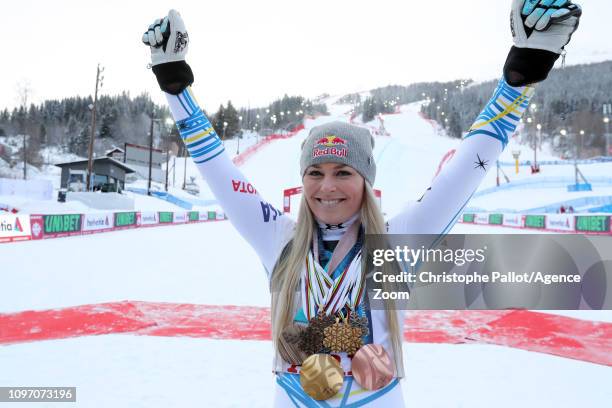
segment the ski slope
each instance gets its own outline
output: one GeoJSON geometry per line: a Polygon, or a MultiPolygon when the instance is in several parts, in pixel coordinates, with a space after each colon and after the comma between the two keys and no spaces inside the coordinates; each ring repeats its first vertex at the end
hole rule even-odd
{"type": "MultiPolygon", "coordinates": [[[[270,301],[265,273],[255,253],[227,221],[124,231],[103,234],[0,245],[0,313],[40,310],[127,300],[212,305],[269,306],[270,301]]],[[[77,407],[248,407],[271,407],[274,380],[271,370],[272,348],[270,341],[232,340],[112,334],[23,343],[0,346],[0,386],[77,386],[77,407]]],[[[405,401],[414,407],[581,407],[608,408],[612,397],[612,369],[607,366],[500,346],[473,344],[456,345],[404,343],[406,378],[402,383],[405,401]]],[[[382,190],[383,211],[390,217],[409,201],[418,199],[429,184],[443,155],[458,145],[458,141],[438,135],[433,127],[418,115],[418,104],[403,107],[401,114],[385,116],[385,126],[390,136],[377,136],[374,154],[378,165],[376,188],[382,190]]],[[[282,206],[282,190],[301,185],[298,160],[301,142],[313,126],[332,120],[348,120],[346,107],[333,106],[333,115],[305,121],[306,128],[294,137],[270,143],[240,167],[260,193],[277,208],[282,206]]],[[[484,226],[457,224],[452,233],[510,233],[518,230],[484,226]]],[[[612,322],[612,312],[569,311],[556,313],[583,319],[612,322]]],[[[520,208],[526,198],[525,191],[507,191],[503,205],[520,208]]],[[[592,171],[600,176],[609,169],[597,164],[592,171]]],[[[193,164],[188,162],[187,173],[197,175],[193,164]]],[[[205,199],[206,185],[198,179],[205,199]]],[[[55,406],[42,403],[36,407],[55,406]]],[[[26,405],[4,404],[19,407],[26,405]]]]}

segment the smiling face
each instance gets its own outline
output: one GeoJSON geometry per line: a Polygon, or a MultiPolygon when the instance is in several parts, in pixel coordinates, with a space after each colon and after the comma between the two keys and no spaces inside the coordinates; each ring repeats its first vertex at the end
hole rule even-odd
{"type": "Polygon", "coordinates": [[[308,167],[303,178],[303,193],[310,209],[319,221],[329,224],[338,224],[347,220],[361,208],[364,191],[364,178],[355,170],[351,167],[343,164],[331,163],[322,163],[308,167]]]}

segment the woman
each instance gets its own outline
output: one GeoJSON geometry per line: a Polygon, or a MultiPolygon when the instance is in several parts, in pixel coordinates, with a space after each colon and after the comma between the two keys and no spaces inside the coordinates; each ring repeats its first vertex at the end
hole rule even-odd
{"type": "Polygon", "coordinates": [[[374,141],[368,130],[341,122],[330,123],[313,128],[302,145],[300,164],[303,192],[297,223],[286,217],[261,198],[257,192],[246,193],[235,187],[248,182],[226,154],[219,138],[199,107],[191,90],[193,75],[185,60],[189,39],[181,16],[172,9],[164,19],[155,20],[143,37],[143,42],[151,47],[152,65],[160,87],[164,91],[183,140],[193,159],[234,226],[255,249],[266,269],[271,287],[272,336],[275,348],[274,370],[277,380],[275,407],[359,407],[404,407],[399,379],[404,375],[402,360],[402,315],[388,302],[383,310],[371,309],[364,288],[364,263],[361,257],[364,235],[390,233],[443,235],[451,228],[488,170],[506,146],[533,94],[531,85],[545,79],[578,25],[582,9],[566,0],[514,0],[511,13],[511,25],[514,42],[504,66],[504,75],[491,98],[450,161],[416,204],[385,223],[373,193],[376,169],[372,153],[374,141]]]}

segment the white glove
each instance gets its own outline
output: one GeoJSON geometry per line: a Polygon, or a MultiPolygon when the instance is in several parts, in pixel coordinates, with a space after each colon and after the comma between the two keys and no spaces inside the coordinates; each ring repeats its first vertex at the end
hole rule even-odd
{"type": "Polygon", "coordinates": [[[188,49],[188,44],[189,40],[185,25],[179,13],[175,10],[170,10],[167,16],[162,19],[158,19],[154,21],[143,35],[142,39],[143,43],[150,46],[151,52],[152,66],[172,62],[185,60],[188,49]]]}
{"type": "Polygon", "coordinates": [[[513,38],[515,47],[547,50],[557,54],[561,54],[565,45],[569,43],[572,35],[577,28],[582,11],[581,7],[568,0],[513,0],[512,9],[510,19],[513,38]]]}

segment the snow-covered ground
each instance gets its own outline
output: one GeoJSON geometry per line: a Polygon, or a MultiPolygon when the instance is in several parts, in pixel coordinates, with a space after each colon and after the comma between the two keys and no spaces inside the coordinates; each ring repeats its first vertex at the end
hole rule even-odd
{"type": "MultiPolygon", "coordinates": [[[[218,305],[269,306],[269,296],[265,273],[254,252],[228,222],[219,222],[122,231],[94,235],[0,245],[0,313],[7,313],[128,300],[218,305]]],[[[267,341],[219,340],[179,337],[154,337],[127,335],[105,335],[0,346],[0,386],[76,386],[78,407],[189,407],[194,406],[227,407],[270,407],[274,383],[271,371],[272,345],[267,341]]],[[[408,407],[574,407],[605,408],[612,402],[612,371],[610,367],[538,353],[489,345],[466,344],[460,345],[404,343],[406,378],[401,384],[408,407]]],[[[377,137],[374,155],[378,163],[377,188],[381,189],[383,209],[389,216],[398,211],[407,200],[417,200],[428,186],[442,156],[459,141],[437,135],[431,125],[417,115],[418,104],[404,107],[400,115],[385,115],[385,126],[390,135],[377,137]]],[[[298,157],[301,142],[311,127],[330,120],[348,120],[343,106],[329,116],[305,121],[306,129],[292,138],[270,143],[240,167],[262,195],[276,207],[282,207],[282,189],[300,185],[298,157]]],[[[506,233],[519,231],[497,227],[457,224],[452,233],[506,233]]],[[[612,322],[612,312],[551,312],[578,318],[612,322]]],[[[511,189],[502,206],[522,206],[525,192],[511,189]]],[[[208,199],[209,191],[192,164],[188,161],[187,174],[197,177],[202,199],[208,199]]],[[[134,195],[138,209],[151,209],[156,199],[134,195]]],[[[603,176],[609,169],[602,165],[593,165],[593,175],[603,176]]],[[[49,203],[49,211],[57,211],[55,204],[49,203]]],[[[556,171],[549,166],[543,169],[544,173],[556,171]]],[[[235,148],[226,143],[229,152],[235,148]]],[[[41,403],[34,406],[54,406],[41,403]]]]}

